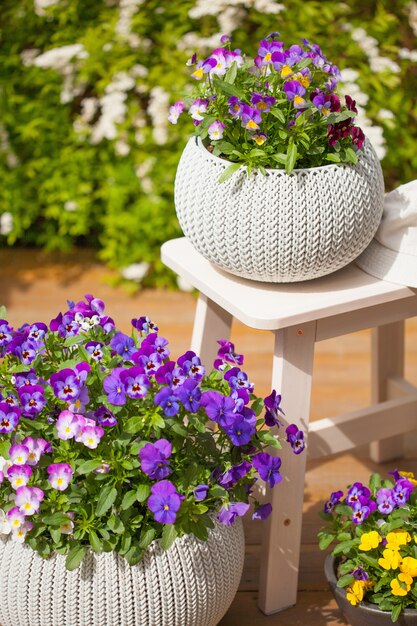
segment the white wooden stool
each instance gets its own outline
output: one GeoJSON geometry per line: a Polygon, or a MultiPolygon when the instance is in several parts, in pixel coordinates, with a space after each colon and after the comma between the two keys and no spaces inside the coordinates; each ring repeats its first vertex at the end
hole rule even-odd
{"type": "MultiPolygon", "coordinates": [[[[234,317],[250,327],[275,332],[275,344],[272,369],[272,387],[283,396],[286,414],[290,420],[301,424],[306,436],[309,458],[338,453],[370,442],[372,459],[380,463],[402,455],[402,434],[417,429],[417,389],[403,379],[404,361],[404,319],[417,315],[417,291],[373,278],[353,264],[331,275],[311,281],[289,284],[270,284],[241,279],[216,268],[199,254],[185,238],[167,241],[161,248],[162,261],[199,291],[191,348],[208,364],[214,361],[218,347],[216,339],[228,339],[234,317]],[[372,407],[339,416],[309,422],[313,359],[315,342],[360,330],[373,328],[372,355],[372,407]]],[[[295,604],[297,591],[306,455],[295,456],[292,452],[281,450],[285,479],[271,493],[273,512],[265,526],[260,575],[259,606],[264,613],[271,614],[295,604]]]]}

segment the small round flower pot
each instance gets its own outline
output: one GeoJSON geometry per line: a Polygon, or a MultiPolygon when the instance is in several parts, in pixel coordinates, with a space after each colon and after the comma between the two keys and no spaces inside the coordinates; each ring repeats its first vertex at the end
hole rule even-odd
{"type": "Polygon", "coordinates": [[[384,184],[379,161],[370,143],[366,141],[362,150],[358,152],[359,161],[356,165],[344,164],[333,164],[312,168],[294,170],[289,176],[283,170],[269,169],[266,174],[254,173],[248,178],[246,168],[241,168],[223,183],[219,183],[219,177],[231,163],[212,155],[196,137],[190,139],[183,152],[178,166],[175,183],[175,203],[178,220],[185,235],[203,256],[218,267],[238,276],[255,280],[274,283],[303,281],[320,277],[338,270],[358,257],[371,241],[381,220],[383,206],[384,184]]]}
{"type": "MultiPolygon", "coordinates": [[[[341,611],[348,622],[353,626],[392,626],[391,614],[382,610],[376,605],[364,602],[362,602],[355,606],[351,605],[347,599],[345,589],[337,587],[337,580],[335,570],[335,558],[331,555],[327,555],[325,562],[325,575],[331,590],[341,611]]],[[[397,622],[398,626],[417,626],[417,609],[407,609],[401,613],[397,622]]]]}
{"type": "Polygon", "coordinates": [[[190,534],[176,540],[169,550],[163,551],[158,540],[153,542],[138,565],[129,566],[125,559],[113,552],[96,554],[89,551],[78,569],[69,572],[65,567],[65,557],[57,554],[45,560],[28,546],[12,540],[0,540],[0,625],[5,626],[215,626],[228,610],[239,585],[244,560],[244,539],[242,522],[239,518],[232,526],[224,526],[216,522],[206,542],[198,540],[190,534]]]}

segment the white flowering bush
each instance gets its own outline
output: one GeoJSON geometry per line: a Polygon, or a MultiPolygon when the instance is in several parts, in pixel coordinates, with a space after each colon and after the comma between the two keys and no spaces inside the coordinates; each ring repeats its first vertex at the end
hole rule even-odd
{"type": "Polygon", "coordinates": [[[169,103],[189,95],[193,81],[185,63],[195,52],[201,58],[220,45],[221,35],[232,35],[233,45],[255,55],[257,43],[267,32],[284,31],[288,42],[302,37],[319,44],[342,71],[341,91],[356,100],[358,111],[356,123],[371,140],[381,160],[388,188],[414,178],[417,166],[415,121],[417,84],[417,1],[403,0],[382,4],[353,2],[272,0],[99,0],[3,0],[2,9],[3,28],[0,49],[1,76],[0,123],[0,239],[3,244],[30,244],[59,250],[87,243],[99,249],[102,260],[120,269],[123,279],[140,284],[164,285],[172,279],[158,258],[161,242],[181,234],[173,207],[173,183],[180,152],[190,131],[184,126],[168,124],[169,103]]]}

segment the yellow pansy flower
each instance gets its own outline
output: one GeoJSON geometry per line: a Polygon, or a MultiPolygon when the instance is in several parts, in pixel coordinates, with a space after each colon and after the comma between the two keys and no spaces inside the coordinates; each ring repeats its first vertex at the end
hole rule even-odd
{"type": "Polygon", "coordinates": [[[417,559],[410,556],[406,556],[408,557],[403,558],[402,563],[401,561],[400,568],[401,572],[405,573],[413,577],[417,577],[417,559]]]}
{"type": "Polygon", "coordinates": [[[350,604],[354,606],[363,600],[365,590],[367,585],[366,581],[355,580],[353,584],[346,589],[346,594],[347,599],[350,603],[350,604]]]}
{"type": "Polygon", "coordinates": [[[417,485],[417,481],[415,478],[413,473],[411,472],[409,472],[399,471],[400,476],[407,479],[408,480],[415,486],[417,485]]]}
{"type": "Polygon", "coordinates": [[[397,578],[393,579],[390,584],[392,590],[392,594],[396,596],[405,596],[410,590],[413,582],[413,578],[408,574],[404,573],[400,573],[397,578]]]}
{"type": "Polygon", "coordinates": [[[378,559],[378,563],[382,567],[387,570],[392,569],[397,569],[402,561],[402,558],[398,551],[398,550],[385,549],[383,552],[383,557],[378,559]]]}
{"type": "Polygon", "coordinates": [[[377,548],[382,539],[378,532],[374,531],[369,531],[371,532],[362,534],[361,538],[361,542],[358,548],[363,551],[368,551],[372,549],[377,548]]]}
{"type": "Polygon", "coordinates": [[[406,545],[407,542],[411,541],[411,537],[409,533],[405,531],[399,529],[388,533],[386,537],[387,542],[386,547],[392,550],[399,550],[401,545],[406,545]]]}

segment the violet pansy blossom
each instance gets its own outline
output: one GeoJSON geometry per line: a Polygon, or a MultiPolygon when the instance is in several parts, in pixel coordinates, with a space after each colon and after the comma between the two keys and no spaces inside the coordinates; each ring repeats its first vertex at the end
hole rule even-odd
{"type": "Polygon", "coordinates": [[[303,97],[306,91],[299,81],[291,80],[284,83],[284,91],[287,99],[293,102],[295,108],[300,108],[305,106],[306,102],[303,97]]]}
{"type": "Polygon", "coordinates": [[[150,384],[149,378],[145,375],[142,367],[138,366],[135,366],[120,372],[120,379],[124,386],[126,395],[131,398],[135,399],[144,398],[146,395],[150,384]]]}
{"type": "Polygon", "coordinates": [[[207,112],[208,99],[197,98],[192,104],[189,109],[189,113],[194,120],[201,121],[205,117],[201,114],[207,112]]]}
{"type": "Polygon", "coordinates": [[[4,402],[0,402],[0,433],[5,434],[12,432],[17,425],[22,410],[18,407],[12,406],[4,402]]]}
{"type": "Polygon", "coordinates": [[[94,412],[94,417],[97,421],[98,425],[106,427],[111,427],[115,426],[118,422],[116,417],[113,412],[103,405],[94,412]]]}
{"type": "Polygon", "coordinates": [[[178,398],[174,394],[173,390],[169,388],[163,388],[154,396],[154,403],[162,408],[164,412],[167,417],[172,417],[178,413],[180,407],[178,398]]]}
{"type": "Polygon", "coordinates": [[[208,391],[203,393],[200,400],[200,404],[204,407],[208,417],[213,421],[214,421],[224,428],[227,426],[227,423],[235,418],[235,402],[233,398],[227,397],[215,391],[208,391]]]}
{"type": "Polygon", "coordinates": [[[16,530],[22,526],[25,522],[25,514],[16,506],[9,510],[7,514],[7,520],[9,527],[9,532],[16,530]]]}
{"type": "Polygon", "coordinates": [[[126,402],[126,390],[123,382],[121,378],[121,374],[124,370],[124,368],[115,368],[110,375],[105,378],[103,382],[103,388],[107,395],[108,401],[111,404],[118,406],[124,405],[126,402]]]}
{"type": "Polygon", "coordinates": [[[281,396],[274,389],[269,396],[264,399],[264,406],[266,410],[265,415],[265,422],[269,427],[280,426],[284,426],[284,423],[279,419],[279,414],[285,415],[283,411],[280,406],[281,400],[281,396]]]}
{"type": "Polygon", "coordinates": [[[378,490],[376,495],[377,505],[378,510],[380,513],[387,514],[391,513],[397,505],[394,496],[394,490],[386,488],[382,488],[378,490]]]}
{"type": "Polygon", "coordinates": [[[24,487],[19,487],[16,491],[15,504],[24,515],[31,515],[38,513],[41,503],[44,498],[44,493],[42,489],[35,487],[22,486],[24,487]]]}
{"type": "Polygon", "coordinates": [[[237,96],[232,96],[228,99],[229,111],[230,115],[235,118],[239,117],[241,115],[244,104],[245,103],[241,102],[237,96]]]}
{"type": "Polygon", "coordinates": [[[242,125],[246,130],[253,131],[258,130],[260,124],[262,120],[260,112],[257,108],[253,108],[248,105],[244,105],[242,108],[241,121],[242,119],[242,125]]]}
{"type": "Polygon", "coordinates": [[[118,354],[122,356],[124,360],[129,360],[132,355],[136,350],[135,343],[133,338],[121,332],[117,332],[113,337],[110,342],[110,347],[118,354]]]}
{"type": "Polygon", "coordinates": [[[87,351],[91,356],[92,360],[98,361],[102,360],[103,356],[103,349],[104,345],[102,343],[94,341],[89,341],[91,342],[86,343],[85,347],[87,351]]]}
{"type": "Polygon", "coordinates": [[[139,450],[139,456],[141,463],[141,470],[153,480],[160,480],[169,475],[172,471],[169,465],[169,458],[172,453],[172,446],[170,442],[165,439],[160,439],[153,443],[147,443],[139,450]]]}
{"type": "Polygon", "coordinates": [[[50,380],[55,396],[61,400],[68,402],[78,397],[81,389],[81,384],[77,373],[73,369],[65,368],[51,375],[50,380]]]}
{"type": "Polygon", "coordinates": [[[10,462],[15,465],[23,465],[27,462],[29,454],[29,449],[26,445],[20,444],[13,444],[9,450],[9,454],[10,462]]]}
{"type": "Polygon", "coordinates": [[[167,480],[163,480],[151,486],[151,494],[147,502],[148,507],[154,515],[155,520],[163,524],[171,524],[175,522],[177,513],[181,505],[181,497],[172,482],[167,480]]]}
{"type": "Polygon", "coordinates": [[[18,393],[23,410],[23,416],[34,416],[42,410],[46,404],[46,400],[44,396],[44,388],[39,385],[26,385],[18,389],[18,393]]]}
{"type": "Polygon", "coordinates": [[[268,518],[272,512],[272,505],[269,503],[259,505],[255,510],[252,516],[252,520],[264,520],[268,518]]]}
{"type": "Polygon", "coordinates": [[[225,340],[219,340],[216,342],[220,344],[217,354],[219,359],[214,362],[215,369],[219,369],[220,364],[224,361],[230,363],[237,365],[242,365],[244,361],[244,356],[235,352],[235,347],[233,343],[229,341],[225,340]]]}
{"type": "Polygon", "coordinates": [[[159,330],[157,325],[153,322],[151,320],[148,316],[143,316],[138,319],[134,318],[130,321],[132,325],[138,332],[147,334],[156,332],[159,330]]]}
{"type": "Polygon", "coordinates": [[[305,449],[304,433],[300,430],[296,424],[291,424],[286,428],[287,440],[290,444],[295,454],[299,454],[305,449]]]}
{"type": "Polygon", "coordinates": [[[58,432],[58,437],[62,440],[66,440],[71,439],[77,436],[81,430],[81,426],[78,414],[74,414],[71,410],[63,410],[60,414],[55,424],[58,432]]]}
{"type": "Polygon", "coordinates": [[[201,391],[196,380],[191,379],[187,379],[182,385],[178,387],[174,390],[174,394],[181,402],[187,411],[189,411],[193,413],[197,412],[200,406],[201,391]]]}
{"type": "Polygon", "coordinates": [[[182,113],[184,109],[184,102],[180,101],[176,101],[169,109],[169,111],[168,120],[173,124],[177,124],[178,119],[182,113]]]}
{"type": "Polygon", "coordinates": [[[246,503],[242,502],[234,502],[232,503],[226,504],[220,509],[217,518],[221,524],[228,526],[232,525],[237,517],[243,517],[248,510],[250,505],[246,503]]]}
{"type": "Polygon", "coordinates": [[[47,468],[48,476],[48,480],[52,488],[53,488],[59,491],[64,491],[68,486],[71,481],[73,472],[71,466],[66,463],[56,463],[48,466],[47,468]]]}
{"type": "Polygon", "coordinates": [[[224,123],[218,120],[215,120],[214,122],[210,124],[207,130],[208,132],[209,137],[212,141],[215,140],[219,140],[223,138],[224,131],[225,127],[224,123]]]}
{"type": "Polygon", "coordinates": [[[76,440],[82,443],[90,449],[96,449],[101,439],[104,435],[104,430],[101,426],[91,425],[86,425],[82,427],[82,428],[80,433],[76,436],[76,440]]]}
{"type": "Polygon", "coordinates": [[[177,359],[178,364],[186,375],[197,380],[201,380],[205,373],[205,369],[201,362],[200,358],[192,351],[188,351],[177,359]]]}
{"type": "Polygon", "coordinates": [[[334,507],[338,504],[343,496],[343,491],[339,490],[335,492],[332,492],[328,500],[325,502],[324,507],[324,513],[329,514],[333,511],[334,507]]]}
{"type": "Polygon", "coordinates": [[[29,465],[24,464],[22,465],[11,465],[7,470],[7,476],[10,483],[13,489],[18,489],[19,487],[26,486],[30,479],[33,473],[33,471],[29,465]]]}
{"type": "Polygon", "coordinates": [[[252,459],[252,463],[261,478],[268,483],[269,487],[271,488],[282,480],[282,476],[279,471],[281,464],[281,458],[277,456],[273,456],[266,452],[261,452],[254,455],[252,459]]]}

